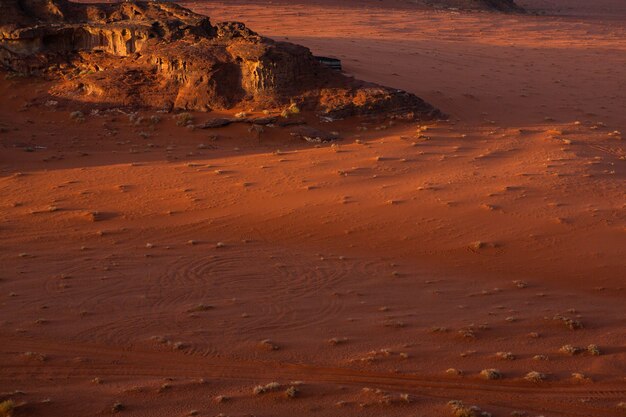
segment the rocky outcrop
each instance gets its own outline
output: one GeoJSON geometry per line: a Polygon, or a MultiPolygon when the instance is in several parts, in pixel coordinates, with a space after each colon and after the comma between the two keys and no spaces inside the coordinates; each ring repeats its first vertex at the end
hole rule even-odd
{"type": "Polygon", "coordinates": [[[372,113],[412,113],[423,118],[439,117],[439,112],[413,94],[356,80],[321,65],[306,47],[261,37],[241,23],[231,22],[212,24],[208,17],[196,14],[173,3],[151,1],[104,4],[80,4],[62,0],[3,0],[0,4],[0,65],[10,71],[47,76],[55,81],[51,94],[79,101],[126,106],[146,106],[170,109],[203,110],[241,108],[275,108],[296,102],[301,108],[315,110],[336,116],[372,113]]]}

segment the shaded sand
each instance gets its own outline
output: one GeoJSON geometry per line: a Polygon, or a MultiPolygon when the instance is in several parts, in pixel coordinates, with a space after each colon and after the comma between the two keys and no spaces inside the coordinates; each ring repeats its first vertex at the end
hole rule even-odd
{"type": "MultiPolygon", "coordinates": [[[[565,16],[520,16],[417,11],[399,8],[299,5],[187,2],[189,6],[218,20],[242,20],[264,35],[302,43],[317,53],[340,57],[348,74],[409,90],[453,116],[449,122],[423,126],[350,120],[318,125],[341,134],[339,143],[316,146],[293,139],[285,128],[266,128],[260,139],[239,124],[216,130],[191,130],[176,125],[171,115],[145,111],[138,125],[122,112],[91,114],[91,107],[38,99],[48,87],[43,80],[0,80],[0,333],[0,399],[11,398],[18,406],[15,416],[92,416],[113,413],[135,416],[248,416],[340,415],[379,416],[452,415],[446,402],[457,399],[498,416],[619,416],[626,397],[625,295],[626,239],[624,143],[619,132],[625,132],[626,35],[620,14],[591,13],[583,1],[565,16]],[[479,373],[491,368],[499,370],[503,379],[487,380],[479,373]],[[531,370],[546,375],[542,383],[523,379],[531,370]],[[564,344],[583,349],[574,355],[559,350],[564,344]],[[78,108],[84,113],[84,122],[69,117],[78,108]]],[[[534,4],[555,14],[560,2],[537,0],[534,4]]],[[[217,116],[195,113],[198,122],[217,116]]],[[[618,11],[619,2],[602,2],[618,11]]]]}

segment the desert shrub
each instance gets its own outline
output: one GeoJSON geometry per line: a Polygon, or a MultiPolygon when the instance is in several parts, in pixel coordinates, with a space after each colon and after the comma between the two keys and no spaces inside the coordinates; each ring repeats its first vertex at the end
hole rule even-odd
{"type": "Polygon", "coordinates": [[[477,406],[467,406],[461,401],[456,400],[448,402],[448,406],[451,410],[454,417],[490,417],[491,414],[483,411],[477,406]]]}
{"type": "Polygon", "coordinates": [[[531,382],[540,382],[544,381],[547,377],[545,374],[535,371],[531,371],[524,376],[524,379],[531,382]]]}
{"type": "Polygon", "coordinates": [[[501,379],[503,376],[501,372],[499,370],[495,369],[485,369],[480,372],[481,376],[486,379],[492,380],[501,379]]]}
{"type": "Polygon", "coordinates": [[[175,116],[176,124],[178,126],[186,126],[192,123],[193,121],[193,115],[187,112],[185,112],[179,114],[175,116]]]}
{"type": "Polygon", "coordinates": [[[287,118],[291,115],[299,114],[301,110],[300,109],[296,103],[291,103],[289,107],[285,109],[281,112],[281,117],[287,118]]]}
{"type": "Polygon", "coordinates": [[[85,116],[83,112],[79,111],[74,111],[70,113],[70,117],[71,119],[76,121],[77,122],[84,122],[85,120],[85,116]]]}
{"type": "Polygon", "coordinates": [[[601,354],[600,350],[597,345],[593,344],[589,344],[587,348],[587,352],[593,356],[598,356],[601,354]]]}
{"type": "Polygon", "coordinates": [[[256,395],[260,395],[269,392],[277,391],[282,386],[277,382],[272,382],[265,385],[258,385],[254,387],[253,392],[256,395]]]}
{"type": "Polygon", "coordinates": [[[295,398],[298,396],[299,392],[299,391],[296,387],[292,386],[289,386],[285,391],[285,395],[289,398],[295,398]]]}
{"type": "Polygon", "coordinates": [[[7,400],[0,402],[0,417],[11,417],[14,409],[15,409],[15,404],[13,400],[7,400]]]}

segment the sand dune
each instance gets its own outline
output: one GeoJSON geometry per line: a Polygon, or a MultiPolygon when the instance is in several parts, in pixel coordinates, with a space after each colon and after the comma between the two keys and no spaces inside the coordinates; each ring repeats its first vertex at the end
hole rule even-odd
{"type": "MultiPolygon", "coordinates": [[[[115,414],[134,416],[337,416],[445,416],[464,411],[447,403],[456,399],[496,416],[619,416],[626,401],[625,291],[626,220],[625,119],[626,37],[621,1],[569,2],[558,0],[525,0],[519,4],[546,15],[512,15],[428,11],[344,2],[338,5],[189,1],[183,4],[216,20],[240,20],[263,35],[306,45],[316,54],[340,57],[348,75],[413,92],[451,116],[449,121],[423,124],[353,118],[326,123],[308,115],[316,127],[340,133],[338,142],[314,145],[290,136],[288,128],[268,128],[259,136],[239,123],[216,130],[179,127],[173,114],[141,109],[142,122],[126,110],[93,112],[92,104],[49,101],[47,80],[0,77],[0,319],[0,401],[13,400],[15,416],[87,416],[115,414]],[[85,117],[70,117],[78,109],[85,117]]],[[[195,123],[236,112],[193,113],[195,123]]]]}

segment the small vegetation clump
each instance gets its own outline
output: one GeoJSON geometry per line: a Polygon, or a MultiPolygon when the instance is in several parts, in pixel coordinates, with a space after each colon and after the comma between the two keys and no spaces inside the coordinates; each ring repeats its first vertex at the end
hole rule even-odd
{"type": "Polygon", "coordinates": [[[462,329],[458,331],[458,334],[465,339],[475,339],[476,337],[475,331],[473,329],[469,328],[465,329],[462,329]]]}
{"type": "Polygon", "coordinates": [[[346,343],[349,340],[346,337],[340,338],[335,337],[328,340],[328,343],[332,345],[338,345],[346,343]]]}
{"type": "Polygon", "coordinates": [[[578,320],[577,320],[557,314],[553,318],[553,320],[557,321],[561,321],[565,326],[571,330],[576,330],[581,329],[584,327],[582,322],[578,320]]]}
{"type": "Polygon", "coordinates": [[[497,358],[505,360],[514,360],[515,358],[515,356],[510,352],[497,352],[496,355],[497,358]]]}
{"type": "Polygon", "coordinates": [[[0,402],[0,417],[11,417],[14,409],[15,409],[15,404],[13,400],[7,400],[0,402]]]}
{"type": "Polygon", "coordinates": [[[76,121],[77,122],[84,122],[85,120],[85,116],[83,112],[79,111],[74,111],[70,113],[70,117],[71,119],[76,121]]]}
{"type": "Polygon", "coordinates": [[[575,372],[571,374],[572,378],[573,379],[577,381],[584,382],[590,381],[590,378],[583,374],[581,373],[575,372]]]}
{"type": "Polygon", "coordinates": [[[206,304],[199,304],[196,306],[192,307],[186,311],[189,313],[200,312],[208,311],[214,308],[214,306],[206,304]]]}
{"type": "Polygon", "coordinates": [[[296,103],[291,103],[289,107],[285,109],[281,112],[281,117],[286,118],[290,116],[291,115],[295,115],[300,113],[300,109],[297,105],[296,103]]]}
{"type": "Polygon", "coordinates": [[[483,411],[477,406],[469,406],[465,405],[462,401],[455,400],[448,402],[448,406],[451,410],[454,417],[491,417],[490,413],[483,411]]]}
{"type": "Polygon", "coordinates": [[[180,342],[180,341],[172,344],[173,348],[176,350],[183,350],[188,348],[189,346],[189,344],[184,342],[180,342]]]}
{"type": "Polygon", "coordinates": [[[190,125],[193,121],[193,116],[189,113],[185,112],[179,114],[175,116],[176,124],[178,126],[186,126],[190,125]]]}
{"type": "Polygon", "coordinates": [[[292,386],[289,386],[285,391],[285,395],[289,398],[295,398],[298,396],[299,392],[299,391],[296,387],[292,386]]]}
{"type": "Polygon", "coordinates": [[[521,280],[514,280],[513,283],[516,287],[521,288],[519,289],[527,288],[529,284],[525,281],[521,280]]]}
{"type": "Polygon", "coordinates": [[[401,401],[408,403],[410,403],[413,401],[410,395],[411,394],[405,393],[401,393],[399,397],[401,401]]]}
{"type": "Polygon", "coordinates": [[[486,379],[493,380],[501,379],[503,376],[501,372],[499,370],[495,369],[485,369],[480,372],[481,376],[486,379]]]}
{"type": "Polygon", "coordinates": [[[256,140],[260,142],[262,134],[266,131],[265,130],[263,126],[258,124],[253,124],[248,128],[248,132],[256,136],[256,140]]]}
{"type": "Polygon", "coordinates": [[[444,333],[448,332],[448,329],[446,327],[442,327],[436,326],[431,328],[431,332],[436,333],[444,333]]]}
{"type": "Polygon", "coordinates": [[[111,408],[111,412],[113,413],[117,413],[122,411],[126,408],[125,407],[122,403],[118,402],[115,402],[111,408]]]}
{"type": "Polygon", "coordinates": [[[403,404],[407,404],[413,402],[413,399],[409,393],[403,393],[389,392],[379,389],[367,387],[362,389],[362,394],[370,399],[360,405],[363,407],[374,405],[380,405],[387,406],[403,404]]]}
{"type": "Polygon", "coordinates": [[[362,357],[352,361],[356,362],[373,363],[378,361],[383,358],[391,357],[395,353],[388,349],[384,348],[383,349],[375,350],[369,352],[362,357]]]}
{"type": "Polygon", "coordinates": [[[563,346],[558,350],[562,353],[564,353],[572,356],[582,352],[583,349],[579,348],[581,347],[576,347],[568,344],[563,346]]]}
{"type": "Polygon", "coordinates": [[[264,394],[269,392],[273,392],[278,390],[282,387],[281,386],[278,382],[272,382],[265,385],[258,385],[254,387],[253,392],[255,395],[259,395],[264,394]]]}
{"type": "Polygon", "coordinates": [[[278,350],[281,348],[269,339],[266,339],[259,342],[259,347],[261,347],[263,349],[273,351],[278,350]]]}
{"type": "Polygon", "coordinates": [[[406,323],[400,320],[392,319],[388,319],[383,321],[383,326],[387,327],[396,328],[402,328],[406,327],[406,323]]]}
{"type": "Polygon", "coordinates": [[[29,351],[22,355],[28,359],[36,360],[40,362],[44,362],[48,359],[47,355],[41,353],[29,351]]]}
{"type": "Polygon", "coordinates": [[[450,368],[446,370],[445,373],[452,376],[461,376],[463,375],[463,371],[460,370],[455,368],[450,368]]]}
{"type": "Polygon", "coordinates": [[[88,211],[85,215],[85,216],[89,221],[94,222],[105,220],[106,216],[104,213],[97,211],[88,211]]]}
{"type": "Polygon", "coordinates": [[[593,344],[591,344],[587,346],[587,351],[590,355],[594,356],[598,356],[601,354],[600,350],[597,345],[593,344]]]}
{"type": "Polygon", "coordinates": [[[524,376],[524,379],[528,381],[538,383],[536,382],[541,382],[547,379],[547,377],[545,374],[535,371],[531,371],[524,376]]]}

